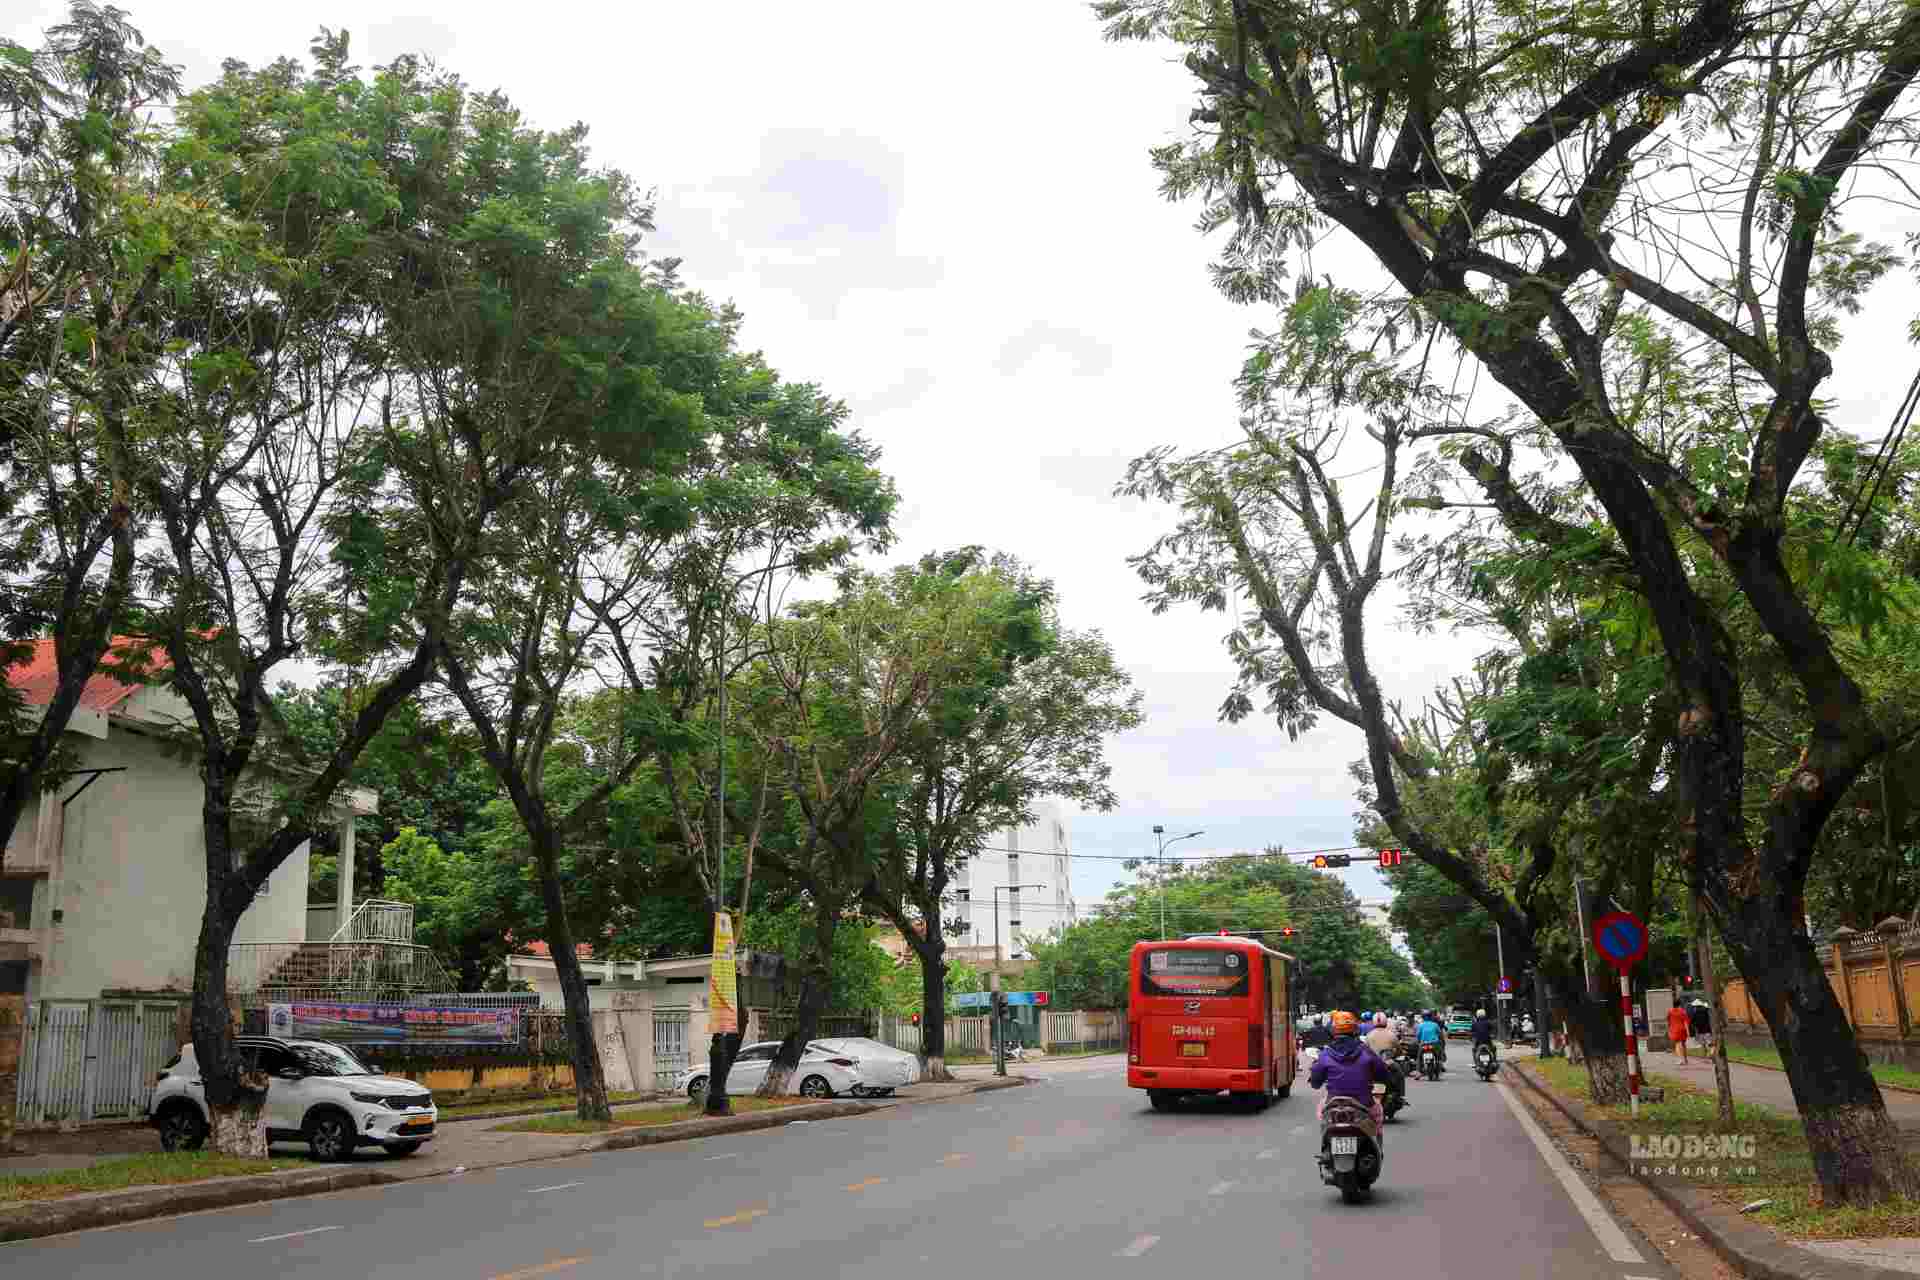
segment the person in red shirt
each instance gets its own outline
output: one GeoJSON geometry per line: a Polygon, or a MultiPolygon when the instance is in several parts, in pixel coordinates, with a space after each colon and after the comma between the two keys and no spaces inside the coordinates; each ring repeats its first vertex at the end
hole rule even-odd
{"type": "Polygon", "coordinates": [[[1674,1052],[1680,1056],[1682,1067],[1688,1065],[1687,1039],[1690,1033],[1690,1024],[1688,1014],[1685,1008],[1676,1004],[1667,1012],[1667,1028],[1674,1052]]]}

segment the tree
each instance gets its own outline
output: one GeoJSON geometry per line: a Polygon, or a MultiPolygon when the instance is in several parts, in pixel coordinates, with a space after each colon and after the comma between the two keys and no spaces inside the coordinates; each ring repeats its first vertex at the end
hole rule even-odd
{"type": "MultiPolygon", "coordinates": [[[[1064,797],[1093,809],[1110,810],[1116,802],[1104,753],[1106,738],[1141,724],[1140,697],[1099,633],[1066,631],[1060,627],[1052,583],[1035,580],[1019,562],[969,547],[944,558],[948,566],[970,565],[1005,580],[1015,611],[996,646],[983,652],[978,671],[949,680],[913,729],[892,770],[899,796],[893,848],[877,862],[862,900],[893,923],[915,954],[924,984],[921,1054],[926,1079],[949,1079],[944,1063],[946,905],[952,871],[982,848],[992,832],[1024,825],[1040,797],[1064,797]]],[[[929,556],[921,565],[928,572],[942,561],[929,556]]]]}
{"type": "Polygon", "coordinates": [[[871,882],[877,861],[892,847],[894,815],[904,790],[891,769],[918,723],[952,682],[974,678],[985,655],[1004,642],[1009,628],[1034,626],[1031,603],[995,575],[978,571],[971,556],[929,559],[879,576],[851,569],[841,574],[836,598],[795,606],[788,616],[768,621],[765,651],[766,694],[745,720],[760,749],[778,764],[784,802],[795,819],[772,832],[761,855],[770,868],[806,899],[812,916],[814,947],[798,959],[801,975],[795,1030],[785,1039],[759,1092],[769,1097],[784,1093],[805,1042],[812,1038],[829,988],[833,934],[871,882]]]}
{"type": "MultiPolygon", "coordinates": [[[[30,656],[25,638],[44,634],[52,639],[54,678],[43,708],[28,709],[11,681],[0,687],[0,832],[11,834],[37,790],[60,777],[62,740],[85,687],[110,652],[114,631],[126,618],[135,581],[136,547],[151,514],[136,483],[149,411],[138,389],[164,361],[160,348],[171,320],[167,293],[182,280],[181,256],[195,252],[208,231],[205,218],[171,193],[156,193],[152,180],[162,137],[144,123],[143,112],[179,92],[177,74],[118,11],[82,1],[35,52],[0,39],[0,161],[8,178],[0,195],[0,546],[0,666],[12,667],[30,656]]],[[[121,651],[131,677],[141,665],[135,653],[121,651]]]]}
{"type": "MultiPolygon", "coordinates": [[[[1891,250],[1842,229],[1849,200],[1882,197],[1867,167],[1907,158],[1912,117],[1903,99],[1920,60],[1920,10],[1898,3],[1751,9],[1718,0],[1673,5],[1622,24],[1609,13],[1482,9],[1445,3],[1315,10],[1278,0],[1111,0],[1098,6],[1114,36],[1180,39],[1206,102],[1194,115],[1208,135],[1157,153],[1171,193],[1215,196],[1207,222],[1235,226],[1221,280],[1244,297],[1274,300],[1293,245],[1324,218],[1380,264],[1389,286],[1342,321],[1390,340],[1417,313],[1511,394],[1581,476],[1604,516],[1590,524],[1535,505],[1514,478],[1510,433],[1463,421],[1440,429],[1473,442],[1458,459],[1507,524],[1551,551],[1601,542],[1621,584],[1647,601],[1679,706],[1673,767],[1692,878],[1770,1022],[1800,1109],[1824,1196],[1865,1203],[1917,1186],[1852,1032],[1802,930],[1804,885],[1824,823],[1895,733],[1870,703],[1811,603],[1822,581],[1838,584],[1867,616],[1884,603],[1846,538],[1829,539],[1816,571],[1796,573],[1784,551],[1796,484],[1826,425],[1815,396],[1833,369],[1834,318],[1897,261],[1891,250]],[[1745,809],[1747,728],[1738,651],[1688,561],[1708,557],[1735,582],[1804,699],[1798,759],[1751,826],[1745,809]],[[1669,286],[1666,246],[1681,244],[1696,291],[1669,286]],[[1699,199],[1671,201],[1668,165],[1699,199]]],[[[1383,790],[1391,752],[1382,736],[1369,761],[1383,790]]],[[[1411,442],[1418,428],[1394,413],[1381,433],[1411,442]]]]}

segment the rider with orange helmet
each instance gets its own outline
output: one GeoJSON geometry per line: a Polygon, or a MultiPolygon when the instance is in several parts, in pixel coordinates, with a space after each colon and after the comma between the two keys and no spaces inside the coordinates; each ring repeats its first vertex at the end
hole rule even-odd
{"type": "Polygon", "coordinates": [[[1374,1097],[1372,1085],[1377,1082],[1391,1086],[1394,1080],[1391,1070],[1381,1057],[1357,1037],[1359,1019],[1351,1011],[1335,1011],[1331,1018],[1334,1039],[1315,1061],[1309,1073],[1310,1088],[1325,1089],[1316,1114],[1323,1112],[1329,1097],[1346,1097],[1368,1104],[1377,1126],[1385,1124],[1383,1107],[1374,1097]]]}

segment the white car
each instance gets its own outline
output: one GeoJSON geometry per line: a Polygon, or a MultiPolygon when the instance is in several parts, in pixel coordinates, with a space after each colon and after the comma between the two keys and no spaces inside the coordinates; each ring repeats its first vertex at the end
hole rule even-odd
{"type": "MultiPolygon", "coordinates": [[[[789,1082],[790,1091],[811,1098],[828,1098],[841,1094],[853,1094],[861,1081],[855,1073],[856,1063],[851,1058],[819,1051],[809,1046],[804,1052],[789,1082]]],[[[727,1091],[731,1096],[754,1093],[764,1080],[782,1041],[754,1042],[741,1048],[727,1076],[727,1091]]],[[[703,1062],[680,1073],[674,1090],[694,1099],[704,1098],[709,1072],[707,1064],[703,1062]]]]}
{"type": "MultiPolygon", "coordinates": [[[[379,1075],[344,1046],[321,1041],[245,1036],[236,1041],[243,1062],[264,1071],[268,1077],[265,1113],[269,1141],[305,1141],[319,1160],[340,1160],[358,1146],[378,1146],[395,1155],[411,1154],[434,1135],[438,1117],[430,1092],[411,1080],[379,1075]]],[[[167,1151],[198,1149],[208,1136],[210,1121],[193,1045],[189,1044],[158,1074],[147,1111],[167,1151]]]]}
{"type": "Polygon", "coordinates": [[[867,1037],[843,1037],[811,1041],[808,1048],[854,1060],[859,1083],[851,1090],[855,1096],[884,1096],[892,1094],[895,1089],[916,1083],[920,1073],[919,1059],[913,1054],[867,1037]]]}

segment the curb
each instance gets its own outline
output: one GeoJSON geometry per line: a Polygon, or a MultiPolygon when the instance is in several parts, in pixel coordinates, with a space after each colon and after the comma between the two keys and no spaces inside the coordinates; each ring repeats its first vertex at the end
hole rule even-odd
{"type": "MultiPolygon", "coordinates": [[[[442,1118],[437,1123],[442,1126],[452,1124],[524,1118],[552,1114],[563,1114],[577,1110],[573,1104],[490,1112],[485,1114],[442,1118]]],[[[652,1098],[610,1104],[614,1113],[626,1108],[658,1105],[662,1102],[670,1102],[681,1095],[661,1094],[652,1098]]]]}
{"type": "Polygon", "coordinates": [[[198,1183],[155,1185],[121,1191],[88,1193],[59,1199],[0,1206],[0,1241],[17,1241],[114,1225],[139,1220],[355,1188],[393,1181],[389,1175],[370,1169],[336,1170],[303,1170],[213,1179],[198,1183]]]}
{"type": "Polygon", "coordinates": [[[1835,1259],[1785,1243],[1767,1229],[1754,1224],[1695,1188],[1669,1185],[1642,1177],[1634,1171],[1626,1135],[1612,1122],[1587,1116],[1523,1068],[1515,1065],[1511,1073],[1566,1116],[1573,1125],[1600,1143],[1602,1149],[1678,1216],[1719,1255],[1743,1275],[1758,1280],[1911,1280],[1911,1273],[1835,1259]]]}
{"type": "Polygon", "coordinates": [[[789,1124],[867,1114],[878,1108],[866,1103],[826,1103],[778,1108],[774,1110],[722,1117],[711,1117],[618,1131],[584,1141],[578,1149],[587,1153],[620,1150],[663,1144],[710,1136],[784,1127],[789,1124]]]}

